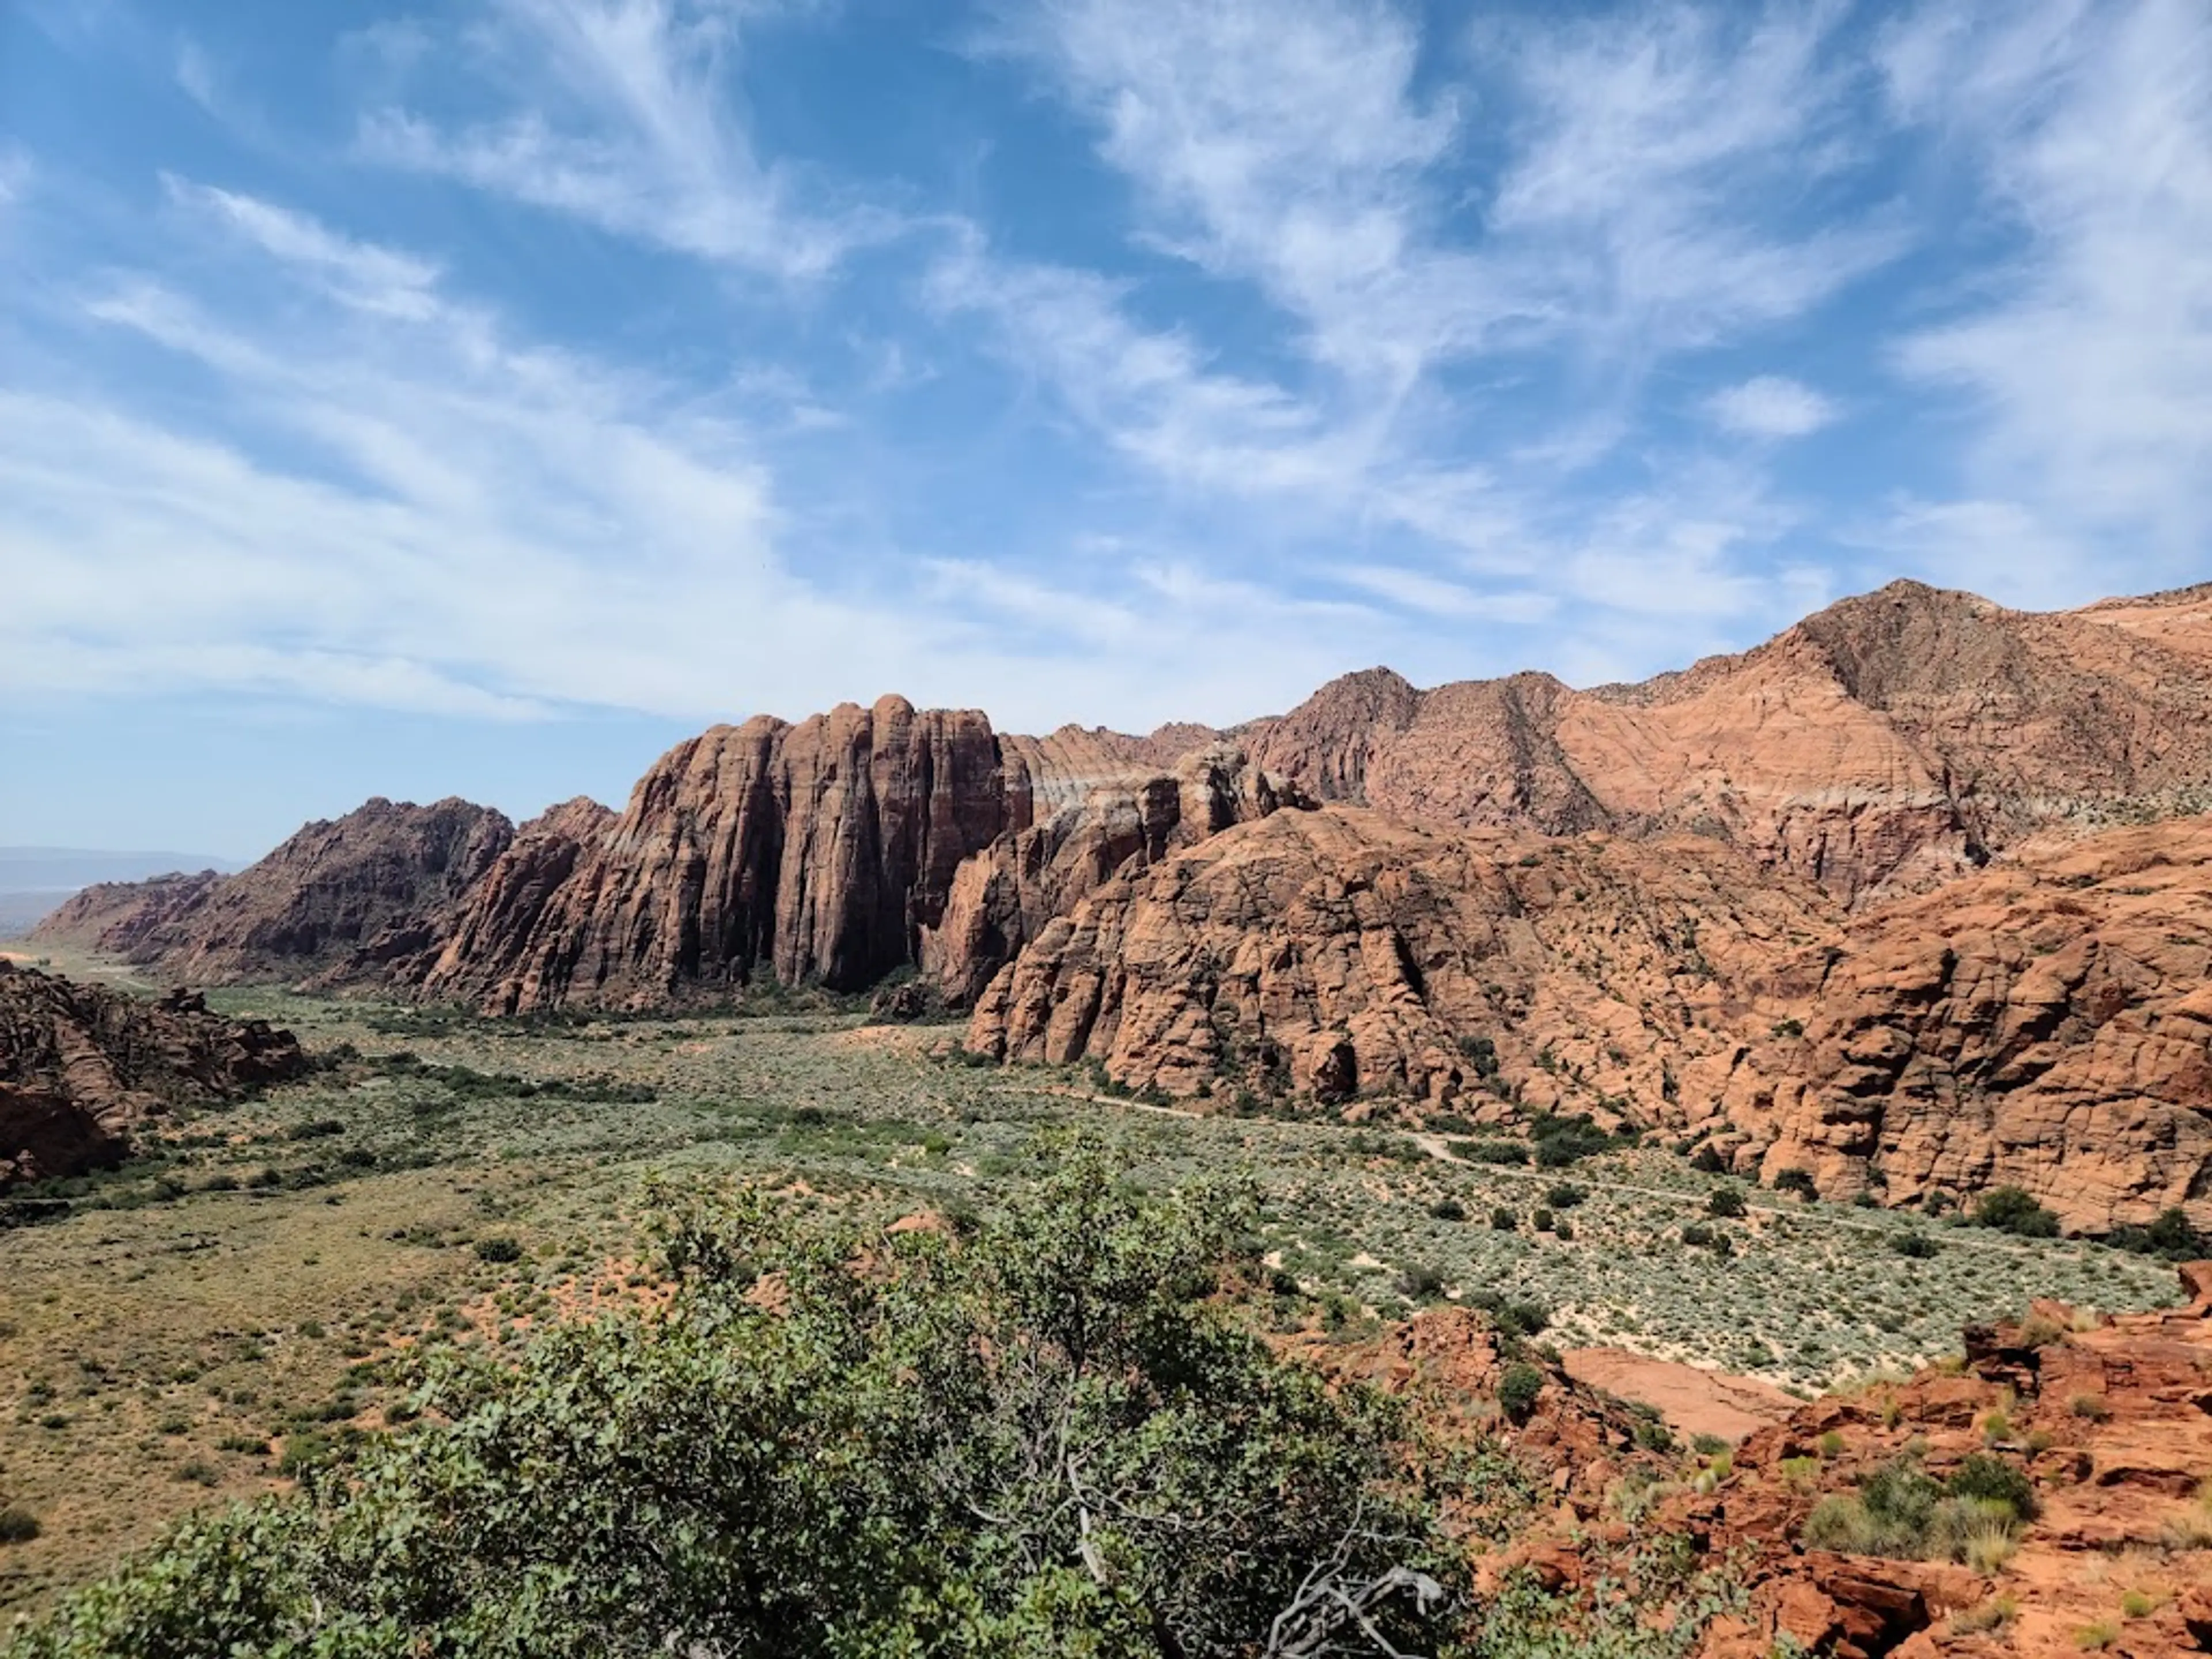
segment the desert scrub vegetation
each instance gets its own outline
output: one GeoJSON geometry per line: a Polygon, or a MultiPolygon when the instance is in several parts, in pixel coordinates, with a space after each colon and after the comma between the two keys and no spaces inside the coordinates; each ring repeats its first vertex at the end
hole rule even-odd
{"type": "Polygon", "coordinates": [[[2033,1483],[2021,1468],[1989,1453],[1971,1454],[1945,1483],[1932,1479],[1911,1455],[1899,1457],[1867,1475],[1855,1494],[1832,1494],[1816,1505],[1804,1526],[1804,1541],[1810,1547],[1851,1553],[1959,1561],[1985,1573],[2002,1565],[2015,1549],[2022,1524],[2035,1518],[2039,1507],[2033,1483]]]}
{"type": "Polygon", "coordinates": [[[659,1318],[620,1316],[550,1333],[510,1364],[454,1365],[433,1387],[441,1424],[365,1447],[340,1479],[310,1480],[301,1494],[188,1522],[123,1572],[75,1595],[15,1641],[15,1659],[298,1652],[356,1659],[417,1653],[634,1656],[695,1650],[860,1656],[1392,1651],[1449,1632],[1467,1600],[1403,1420],[1384,1399],[1277,1360],[1208,1302],[1247,1207],[1221,1189],[1146,1200],[1091,1147],[1071,1146],[1057,1172],[967,1240],[809,1228],[755,1194],[691,1207],[662,1225],[678,1297],[659,1318]],[[764,1272],[776,1274],[782,1311],[768,1312],[751,1293],[764,1272]]]}
{"type": "Polygon", "coordinates": [[[1,1494],[40,1517],[42,1536],[0,1551],[0,1619],[46,1604],[191,1510],[263,1494],[410,1419],[406,1355],[511,1356],[552,1326],[667,1293],[641,1230],[653,1179],[738,1178],[858,1224],[928,1211],[970,1228],[989,1224],[1012,1194],[1050,1171],[1037,1133],[1078,1123],[1109,1131],[1138,1185],[1162,1193],[1230,1166],[1250,1170],[1259,1199],[1251,1231],[1297,1294],[1271,1298],[1267,1319],[1352,1340],[1413,1310],[1406,1272],[1428,1269],[1450,1303],[1537,1309],[1561,1346],[1603,1340],[1804,1388],[1917,1363],[1955,1346],[1960,1326],[2043,1297],[2116,1310],[2170,1300],[2172,1271],[2156,1257],[1832,1205],[1806,1207],[1751,1189],[1743,1218],[1705,1215],[1720,1180],[1659,1144],[1610,1135],[1568,1170],[1538,1165],[1539,1142],[1595,1146],[1598,1136],[1523,1120],[1466,1136],[1352,1127],[1311,1115],[1237,1117],[1224,1100],[1205,1115],[1098,1098],[1081,1069],[953,1064],[944,1028],[869,1029],[836,1010],[504,1021],[246,988],[219,993],[219,1006],[289,1025],[327,1065],[257,1100],[166,1120],[130,1166],[36,1198],[33,1224],[0,1234],[0,1419],[15,1425],[1,1494]],[[1529,1229],[1529,1215],[1568,1180],[1583,1193],[1569,1237],[1529,1229]],[[1729,1255],[1680,1243],[1680,1230],[1700,1221],[1729,1240],[1729,1255]],[[1892,1241],[1926,1232],[1943,1241],[1933,1259],[1900,1258],[1892,1241]],[[213,1487],[169,1474],[196,1458],[218,1474],[213,1487]],[[1458,1149],[1496,1145],[1521,1161],[1482,1162],[1458,1149]]]}

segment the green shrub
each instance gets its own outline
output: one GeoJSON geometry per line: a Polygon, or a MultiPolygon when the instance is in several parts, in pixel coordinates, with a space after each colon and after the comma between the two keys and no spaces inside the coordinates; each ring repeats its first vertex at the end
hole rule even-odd
{"type": "Polygon", "coordinates": [[[1927,1234],[1916,1231],[1907,1231],[1896,1235],[1891,1241],[1892,1249],[1899,1255],[1911,1259],[1929,1259],[1939,1254],[1940,1246],[1937,1242],[1927,1234]]]}
{"type": "Polygon", "coordinates": [[[1498,1206],[1492,1212],[1491,1224],[1494,1230],[1503,1231],[1516,1231],[1518,1226],[1518,1218],[1516,1212],[1507,1206],[1498,1206]]]}
{"type": "Polygon", "coordinates": [[[1447,1144],[1455,1155],[1469,1161],[1502,1165],[1525,1165],[1531,1160],[1528,1145],[1518,1141],[1503,1140],[1455,1140],[1447,1144]]]}
{"type": "Polygon", "coordinates": [[[1970,1453],[1946,1484],[1953,1496],[2001,1502],[2008,1505],[2013,1514],[2023,1521],[2034,1519],[2039,1511],[2039,1502],[2033,1484],[2024,1470],[2010,1462],[1984,1452],[1970,1453]]]}
{"type": "Polygon", "coordinates": [[[777,1654],[793,1658],[1257,1653],[1275,1630],[1285,1651],[1433,1650],[1461,1645],[1440,1618],[1463,1601],[1461,1565],[1402,1439],[1403,1410],[1380,1395],[1279,1359],[1218,1306],[1222,1264],[1252,1224],[1249,1200],[1220,1188],[1149,1200],[1092,1149],[1077,1146],[971,1241],[920,1233],[870,1239],[859,1224],[755,1197],[685,1202],[660,1228],[678,1287],[665,1308],[546,1327],[516,1359],[456,1359],[424,1421],[400,1437],[363,1437],[342,1478],[304,1466],[299,1494],[185,1521],[155,1553],[70,1600],[15,1639],[12,1659],[207,1659],[240,1655],[641,1656],[669,1651],[777,1654]],[[784,1286],[777,1312],[749,1299],[763,1271],[784,1286]],[[1376,1643],[1343,1612],[1358,1605],[1376,1643]]]}
{"type": "Polygon", "coordinates": [[[2058,1218],[2019,1187],[1999,1187],[1983,1194],[1975,1204],[1972,1215],[1974,1224],[2027,1237],[2049,1238],[2059,1236],[2058,1218]]]}
{"type": "Polygon", "coordinates": [[[1555,1210],[1567,1210],[1578,1206],[1585,1201],[1588,1196],[1588,1190],[1580,1185],[1570,1182],[1560,1182],[1549,1187],[1546,1195],[1547,1204],[1555,1210]]]}
{"type": "Polygon", "coordinates": [[[1776,1175],[1771,1183],[1774,1190],[1779,1193],[1796,1193],[1808,1201],[1818,1197],[1817,1186],[1810,1172],[1801,1168],[1784,1169],[1776,1175]]]}
{"type": "Polygon", "coordinates": [[[1409,1264],[1401,1270],[1398,1281],[1401,1292],[1409,1299],[1418,1302],[1431,1301],[1443,1297],[1449,1285],[1449,1277],[1440,1269],[1430,1264],[1409,1264]]]}
{"type": "Polygon", "coordinates": [[[2035,1494],[2024,1473],[1998,1459],[1978,1453],[1971,1455],[1947,1484],[1938,1485],[1908,1455],[1869,1474],[1856,1494],[1835,1494],[1821,1500],[1807,1521],[1802,1538],[1808,1547],[1849,1553],[1955,1560],[1989,1571],[2009,1556],[2017,1540],[2019,1523],[2036,1514],[2035,1494]]]}
{"type": "Polygon", "coordinates": [[[1468,1212],[1463,1204],[1455,1197],[1447,1196],[1439,1200],[1430,1206],[1430,1215],[1437,1219],[1450,1222],[1461,1222],[1467,1219],[1468,1212]]]}
{"type": "Polygon", "coordinates": [[[1509,1419],[1516,1425],[1526,1423],[1547,1382],[1544,1373],[1535,1366],[1526,1362],[1516,1362],[1506,1368],[1499,1382],[1498,1398],[1500,1407],[1509,1419]]]}
{"type": "Polygon", "coordinates": [[[2185,1212],[2178,1207],[2169,1207],[2147,1226],[2126,1226],[2113,1231],[2106,1242],[2118,1248],[2178,1261],[2201,1259],[2212,1253],[2212,1244],[2191,1225],[2185,1212]]]}
{"type": "Polygon", "coordinates": [[[1743,1217],[1747,1212],[1747,1202],[1741,1190],[1732,1186],[1725,1186],[1715,1189],[1709,1197],[1706,1206],[1707,1214],[1716,1218],[1735,1218],[1743,1217]]]}
{"type": "Polygon", "coordinates": [[[1501,1329],[1513,1336],[1537,1337],[1548,1328],[1552,1313],[1542,1304],[1529,1300],[1514,1300],[1498,1291],[1486,1290],[1470,1293],[1463,1298],[1465,1304],[1485,1311],[1501,1329]]]}
{"type": "Polygon", "coordinates": [[[28,1510],[19,1505],[12,1505],[0,1510],[0,1544],[13,1544],[30,1541],[39,1537],[41,1530],[40,1522],[28,1510]]]}
{"type": "Polygon", "coordinates": [[[524,1253],[522,1246],[519,1241],[509,1236],[491,1236],[477,1240],[473,1248],[477,1256],[486,1263],[501,1264],[513,1263],[521,1260],[524,1253]]]}
{"type": "Polygon", "coordinates": [[[1555,1218],[1549,1208],[1539,1207],[1532,1212],[1531,1223],[1532,1228],[1538,1232],[1550,1232],[1554,1225],[1555,1218]]]}

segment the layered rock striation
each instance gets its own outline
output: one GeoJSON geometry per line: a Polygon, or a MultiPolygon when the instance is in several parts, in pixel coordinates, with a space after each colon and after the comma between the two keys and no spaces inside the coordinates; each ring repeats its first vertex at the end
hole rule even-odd
{"type": "Polygon", "coordinates": [[[917,957],[924,933],[939,923],[962,860],[1033,822],[1031,772],[1000,744],[980,712],[916,710],[902,698],[886,697],[867,710],[850,704],[793,725],[767,717],[714,729],[672,750],[641,780],[619,819],[538,837],[493,873],[420,981],[422,994],[510,1012],[578,1004],[644,1006],[700,992],[723,992],[765,974],[781,982],[859,990],[917,957]]]}
{"type": "Polygon", "coordinates": [[[20,1182],[73,1175],[123,1157],[134,1125],[176,1104],[233,1098],[247,1089],[299,1075],[307,1064],[294,1036],[258,1020],[233,1020],[209,1012],[201,998],[179,991],[149,1003],[104,987],[81,984],[0,961],[0,1189],[20,1182]]]}
{"type": "Polygon", "coordinates": [[[1219,1079],[1269,1095],[1340,1103],[1364,1094],[1498,1114],[1509,1099],[1535,1110],[1581,1103],[1614,1115],[1679,1095],[1675,1073],[1696,1058],[1723,1065],[1739,1046],[1731,1030],[1745,1008],[1741,985],[1762,959],[1834,934],[1834,905],[1809,884],[1766,876],[1729,846],[1690,836],[1645,843],[1601,836],[1557,839],[1509,830],[1431,831],[1364,808],[1331,806],[1238,824],[1161,862],[1126,872],[1050,923],[979,998],[966,1040],[970,1050],[1006,1060],[1098,1060],[1123,1084],[1188,1096],[1219,1079]]]}
{"type": "Polygon", "coordinates": [[[1261,818],[1285,806],[1309,806],[1312,803],[1251,767],[1240,750],[1218,743],[1187,756],[1170,770],[1092,783],[1081,803],[1066,805],[1037,824],[1002,836],[959,866],[939,924],[924,933],[920,964],[954,1006],[970,1006],[995,975],[1053,920],[1117,876],[1130,876],[1234,824],[1261,818]]]}
{"type": "Polygon", "coordinates": [[[1728,1126],[1747,1138],[1736,1159],[1766,1174],[1798,1167],[1837,1196],[1871,1187],[1893,1204],[2009,1184],[2036,1193],[2072,1227],[2099,1231],[2181,1206],[2201,1224],[2212,1220],[2212,819],[2198,816],[2035,845],[1939,892],[1899,902],[1854,919],[1833,945],[1781,962],[1766,984],[1766,1012],[1717,1091],[1728,1126]]]}
{"type": "Polygon", "coordinates": [[[1319,794],[1439,825],[1515,824],[1555,835],[1600,829],[1641,837],[1684,830],[1730,842],[1764,866],[1807,877],[1854,907],[1951,880],[2039,830],[2199,810],[2212,798],[2212,586],[2053,614],[2017,613],[1969,594],[1903,582],[1822,611],[1759,647],[1641,684],[1577,691],[1540,673],[1418,690],[1384,670],[1337,680],[1252,738],[1254,761],[1319,794]]]}
{"type": "Polygon", "coordinates": [[[1105,883],[1054,921],[979,996],[965,1041],[973,1051],[1008,1060],[1098,1061],[1121,1084],[1187,1097],[1222,1086],[1324,1104],[1411,1103],[1486,1118],[1566,1110],[1689,1133],[1749,1176],[1803,1170],[1826,1195],[1906,1204],[2016,1184],[2081,1231],[2146,1222],[2173,1206],[2212,1229],[2212,819],[2181,818],[2035,845],[1946,889],[1849,915],[1826,894],[1707,837],[1540,836],[1508,830],[1426,830],[1362,808],[1331,807],[1243,824],[1105,883]]]}

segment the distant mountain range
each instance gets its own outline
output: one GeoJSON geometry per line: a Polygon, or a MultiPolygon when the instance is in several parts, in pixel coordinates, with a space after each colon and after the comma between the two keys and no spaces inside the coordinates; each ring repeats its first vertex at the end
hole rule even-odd
{"type": "Polygon", "coordinates": [[[0,847],[0,939],[19,936],[82,888],[100,883],[132,882],[166,873],[210,870],[229,874],[241,867],[239,862],[204,854],[167,851],[121,851],[51,847],[0,847]]]}
{"type": "Polygon", "coordinates": [[[1095,1063],[1121,1087],[1189,1100],[1255,1098],[1459,1125],[1531,1112],[1659,1128],[1713,1165],[1888,1205],[1948,1203],[1994,1185],[2025,1187],[2083,1231],[2146,1223],[2172,1206],[2212,1224],[2212,585],[2041,615],[1905,581],[1828,607],[1758,647],[1633,684],[1576,690],[1538,672],[1419,689],[1384,668],[1343,676],[1288,713],[1223,731],[1182,724],[1143,737],[1068,726],[1040,738],[997,732],[979,710],[918,710],[902,699],[708,730],[652,764],[620,812],[580,798],[524,823],[457,798],[423,806],[381,799],[302,830],[246,871],[87,886],[36,934],[196,984],[268,980],[518,1013],[715,1003],[767,984],[884,992],[886,1011],[968,1010],[967,1049],[980,1059],[1095,1063]]]}

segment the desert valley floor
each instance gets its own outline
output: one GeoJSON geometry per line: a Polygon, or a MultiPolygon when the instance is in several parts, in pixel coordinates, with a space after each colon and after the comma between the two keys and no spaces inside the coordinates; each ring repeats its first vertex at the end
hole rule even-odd
{"type": "MultiPolygon", "coordinates": [[[[1963,1324],[2021,1315],[2038,1297],[2112,1312],[2173,1301],[2170,1267],[2093,1243],[2026,1239],[1923,1217],[1779,1194],[1696,1169],[1656,1139],[1549,1168],[1488,1161],[1527,1141],[1524,1130],[1408,1133],[1311,1115],[1202,1115],[1107,1093],[1088,1067],[977,1068],[957,1062],[957,1025],[878,1025],[827,999],[745,1015],[519,1021],[243,988],[214,994],[218,1010],[267,1016],[298,1032],[320,1069],[253,1100],[166,1119],[123,1169],[32,1190],[66,1200],[68,1213],[2,1234],[9,1268],[0,1285],[0,1486],[44,1517],[43,1535],[0,1556],[0,1610],[30,1608],[142,1544],[187,1508],[276,1486],[340,1440],[404,1419],[414,1364],[441,1348],[514,1343],[536,1325],[657,1291],[641,1225],[656,1181],[729,1175],[881,1217],[982,1209],[1031,1169],[1039,1133],[1079,1124],[1109,1137],[1147,1184],[1244,1170],[1261,1188],[1273,1326],[1351,1344],[1419,1307],[1489,1293],[1547,1309],[1555,1347],[1621,1349],[1748,1375],[1802,1395],[1897,1376],[1956,1352],[1963,1324]],[[1708,1213],[1718,1191],[1748,1199],[1740,1219],[1708,1213]]],[[[129,972],[66,959],[49,965],[129,984],[129,972]]]]}

